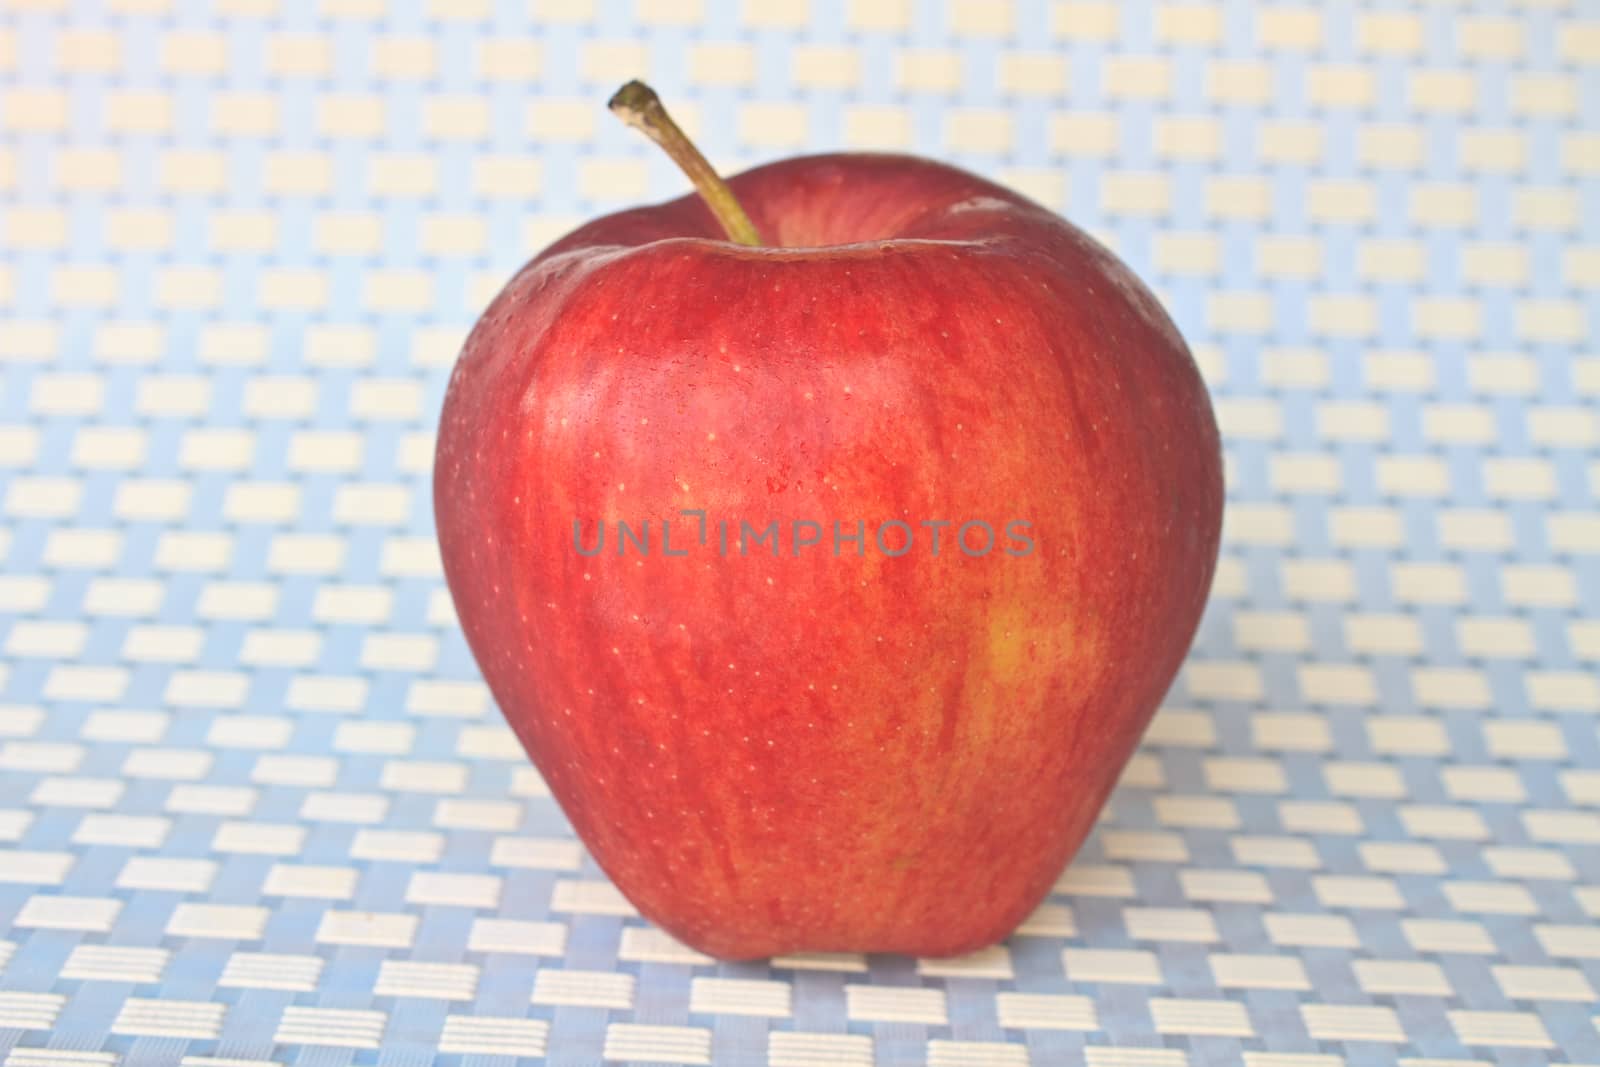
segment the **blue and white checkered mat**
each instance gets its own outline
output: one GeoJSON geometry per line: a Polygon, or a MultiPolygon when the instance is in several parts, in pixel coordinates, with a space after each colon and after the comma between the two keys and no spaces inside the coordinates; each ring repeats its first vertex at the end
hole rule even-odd
{"type": "Polygon", "coordinates": [[[1600,1062],[1600,359],[1600,9],[1585,0],[1431,4],[851,2],[412,0],[331,0],[278,7],[269,0],[3,0],[0,40],[0,1064],[16,1067],[245,1063],[702,1063],[1330,1067],[1335,1064],[1600,1062]],[[1007,945],[962,961],[816,957],[719,966],[644,925],[592,866],[490,705],[452,620],[433,545],[427,486],[433,421],[457,343],[489,294],[547,239],[589,215],[682,189],[669,163],[602,111],[616,83],[649,76],[726,169],[804,149],[898,147],[954,160],[1023,188],[1103,236],[1161,290],[1203,360],[1227,438],[1231,508],[1215,596],[1193,656],[1092,841],[1043,909],[1007,945]]]}

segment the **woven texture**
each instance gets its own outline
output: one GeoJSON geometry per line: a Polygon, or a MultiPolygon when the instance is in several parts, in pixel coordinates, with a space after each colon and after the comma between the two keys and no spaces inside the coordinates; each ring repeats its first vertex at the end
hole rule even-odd
{"type": "Polygon", "coordinates": [[[0,25],[0,1064],[25,1067],[268,1061],[299,1064],[556,1063],[1170,1067],[1600,1061],[1600,362],[1590,353],[1600,302],[1600,9],[1583,1],[1404,4],[845,2],[414,0],[332,0],[277,8],[268,0],[4,0],[0,25]],[[1160,291],[1202,360],[1226,438],[1230,512],[1212,603],[1188,664],[1086,849],[1039,912],[1008,944],[963,961],[818,957],[721,966],[675,944],[638,918],[588,859],[490,703],[453,621],[434,546],[427,484],[434,423],[449,367],[473,317],[516,266],[565,228],[602,211],[682,191],[670,163],[602,110],[608,92],[629,75],[649,76],[722,168],[832,147],[905,149],[949,159],[1017,186],[1103,237],[1160,291]]]}

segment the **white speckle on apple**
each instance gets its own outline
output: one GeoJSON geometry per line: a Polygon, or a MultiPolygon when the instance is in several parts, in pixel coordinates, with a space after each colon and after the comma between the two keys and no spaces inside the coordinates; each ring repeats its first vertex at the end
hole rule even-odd
{"type": "Polygon", "coordinates": [[[706,436],[708,441],[716,441],[716,434],[713,430],[713,432],[708,432],[706,436]]]}

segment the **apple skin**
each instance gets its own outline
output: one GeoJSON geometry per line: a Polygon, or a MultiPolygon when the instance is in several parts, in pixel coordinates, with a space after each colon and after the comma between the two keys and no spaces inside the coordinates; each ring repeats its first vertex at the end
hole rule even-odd
{"type": "Polygon", "coordinates": [[[957,955],[1001,941],[1040,903],[1084,839],[1184,657],[1203,609],[1218,552],[1223,493],[1219,440],[1209,400],[1185,343],[1151,294],[1108,251],[1054,214],[1006,189],[949,166],[900,155],[817,155],[759,167],[728,181],[772,248],[730,244],[698,196],[596,219],[547,249],[511,279],[471,332],[449,384],[437,444],[434,505],[445,573],[467,641],[500,708],[595,860],[643,915],[691,947],[728,960],[812,950],[957,955]],[[820,547],[718,557],[682,509],[755,527],[813,519],[829,531],[820,547]],[[579,555],[573,521],[591,549],[597,522],[651,523],[653,553],[579,555]],[[952,524],[936,557],[924,520],[988,521],[998,545],[982,558],[954,550],[952,524]],[[896,559],[878,553],[872,530],[889,518],[909,522],[919,540],[896,559]],[[868,524],[864,558],[846,541],[834,557],[830,523],[868,524]],[[1030,522],[1031,555],[1001,552],[1008,521],[1030,522]],[[661,554],[660,522],[673,522],[674,552],[661,554]]]}

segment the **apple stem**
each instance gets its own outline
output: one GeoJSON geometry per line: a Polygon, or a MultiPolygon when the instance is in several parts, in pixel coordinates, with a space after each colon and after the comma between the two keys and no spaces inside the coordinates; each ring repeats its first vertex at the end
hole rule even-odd
{"type": "Polygon", "coordinates": [[[762,246],[761,236],[732,191],[689,138],[670,116],[654,90],[637,79],[624,84],[608,102],[608,108],[626,123],[638,129],[666,152],[685,174],[732,241],[745,246],[762,246]]]}

